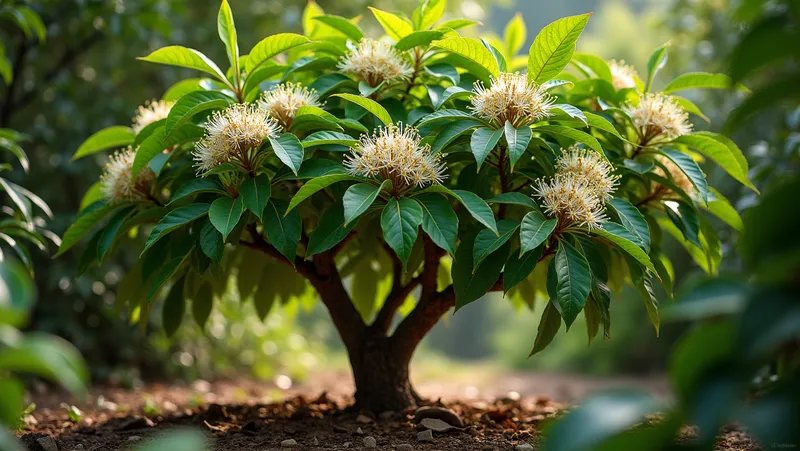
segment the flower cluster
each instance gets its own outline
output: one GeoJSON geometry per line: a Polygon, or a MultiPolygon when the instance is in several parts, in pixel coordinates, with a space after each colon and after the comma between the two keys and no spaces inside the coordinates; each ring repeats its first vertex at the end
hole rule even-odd
{"type": "Polygon", "coordinates": [[[413,69],[400,53],[388,43],[367,38],[363,38],[359,43],[357,47],[342,58],[338,65],[338,69],[343,72],[352,75],[374,87],[383,82],[389,83],[394,81],[406,79],[413,73],[413,69]]]}
{"type": "Polygon", "coordinates": [[[206,125],[206,134],[201,140],[197,142],[193,154],[196,167],[202,172],[210,170],[223,163],[234,160],[245,163],[255,154],[266,137],[277,137],[280,131],[280,126],[276,120],[271,117],[268,112],[255,105],[243,104],[235,104],[220,112],[215,112],[208,121],[206,125]]]}
{"type": "Polygon", "coordinates": [[[131,146],[124,150],[115,152],[109,159],[100,180],[104,196],[112,203],[141,200],[151,197],[152,189],[155,184],[156,175],[148,165],[141,169],[134,179],[133,174],[133,164],[136,153],[131,146]]]}
{"type": "Polygon", "coordinates": [[[690,133],[692,129],[688,115],[675,101],[672,97],[661,94],[648,93],[640,96],[638,105],[634,107],[629,106],[624,109],[629,116],[640,137],[641,142],[645,144],[663,140],[671,140],[682,135],[690,133]]]}
{"type": "Polygon", "coordinates": [[[617,61],[613,60],[609,62],[609,67],[612,77],[612,84],[615,89],[618,90],[626,88],[637,88],[636,79],[638,78],[638,74],[632,66],[626,65],[624,60],[617,61]]]}
{"type": "Polygon", "coordinates": [[[145,103],[145,105],[138,107],[137,112],[132,121],[132,127],[135,133],[137,134],[148,125],[157,121],[167,118],[170,111],[175,102],[171,101],[159,101],[153,100],[145,103]]]}
{"type": "Polygon", "coordinates": [[[534,187],[535,196],[541,199],[546,213],[557,218],[561,226],[576,224],[590,229],[597,228],[608,219],[605,213],[605,203],[610,200],[617,184],[618,177],[612,174],[613,168],[603,157],[596,152],[572,148],[565,151],[556,163],[556,172],[549,182],[540,179],[534,187]]]}
{"type": "Polygon", "coordinates": [[[481,81],[475,83],[471,100],[471,109],[474,114],[501,127],[508,120],[515,128],[529,125],[552,115],[551,110],[554,100],[541,86],[527,80],[526,76],[515,73],[501,73],[497,78],[492,80],[491,86],[487,89],[481,81]]]}
{"type": "Polygon", "coordinates": [[[378,177],[392,181],[395,192],[401,192],[413,187],[423,187],[428,185],[441,183],[446,177],[444,173],[445,168],[440,155],[432,153],[428,145],[421,146],[419,133],[415,128],[401,125],[390,125],[382,128],[372,135],[363,134],[356,147],[351,148],[353,155],[346,157],[345,164],[351,174],[369,177],[378,177]]]}
{"type": "Polygon", "coordinates": [[[304,87],[299,84],[285,83],[277,86],[268,91],[264,92],[258,102],[259,107],[265,111],[272,117],[278,121],[285,131],[290,126],[298,110],[304,106],[309,106],[320,107],[319,98],[315,90],[304,87]]]}

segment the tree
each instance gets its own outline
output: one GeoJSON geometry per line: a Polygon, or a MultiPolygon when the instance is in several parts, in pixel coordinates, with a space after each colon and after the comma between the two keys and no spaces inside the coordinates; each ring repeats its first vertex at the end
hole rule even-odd
{"type": "Polygon", "coordinates": [[[231,66],[226,72],[199,51],[179,46],[161,48],[141,60],[196,69],[208,78],[183,80],[168,90],[161,101],[142,107],[132,127],[117,126],[98,131],[77,150],[74,159],[115,147],[130,146],[111,157],[102,179],[85,195],[78,217],[65,234],[59,255],[89,235],[84,258],[101,260],[123,236],[147,236],[140,259],[121,282],[117,301],[146,318],[163,292],[166,330],[178,328],[189,298],[194,317],[202,326],[217,295],[234,276],[242,299],[252,298],[263,316],[277,299],[285,302],[313,288],[329,312],[347,350],[356,381],[356,406],[374,411],[404,409],[419,401],[409,382],[408,364],[417,345],[443,315],[497,290],[531,303],[536,290],[550,294],[531,355],[547,347],[563,323],[568,327],[584,311],[590,341],[601,329],[609,337],[611,289],[620,289],[627,277],[642,294],[650,320],[658,330],[659,313],[652,286],[660,281],[671,294],[671,266],[660,250],[662,229],[677,236],[706,271],[714,273],[720,257],[716,233],[699,211],[705,209],[738,228],[741,220],[724,198],[710,188],[694,157],[705,155],[747,186],[747,163],[731,140],[713,133],[692,133],[688,112],[702,114],[692,103],[670,94],[690,88],[728,88],[731,81],[722,74],[685,74],[668,83],[663,93],[652,93],[654,77],[666,57],[666,46],[655,51],[644,83],[633,69],[573,51],[590,15],[567,17],[548,25],[536,36],[527,58],[527,76],[505,71],[525,40],[522,20],[508,24],[503,51],[483,40],[459,36],[459,30],[476,24],[466,19],[441,20],[446,5],[441,1],[422,1],[410,17],[371,8],[388,37],[380,40],[367,39],[356,20],[326,14],[313,2],[304,10],[304,34],[282,33],[264,38],[244,56],[240,55],[231,7],[223,0],[217,26],[231,66]],[[410,312],[396,323],[399,308],[407,304],[410,312]]]}

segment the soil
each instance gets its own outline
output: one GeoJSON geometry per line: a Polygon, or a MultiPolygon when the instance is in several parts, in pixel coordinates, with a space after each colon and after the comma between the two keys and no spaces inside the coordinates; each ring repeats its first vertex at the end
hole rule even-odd
{"type": "MultiPolygon", "coordinates": [[[[490,400],[480,396],[445,397],[445,401],[437,400],[432,405],[452,409],[464,422],[466,427],[442,433],[433,432],[433,442],[427,443],[417,441],[417,433],[424,428],[414,422],[414,411],[391,413],[349,412],[346,408],[352,401],[347,384],[341,384],[343,375],[329,375],[329,379],[283,391],[264,383],[245,380],[209,382],[200,381],[187,385],[149,385],[135,391],[107,388],[95,389],[88,399],[75,404],[83,411],[77,424],[68,419],[67,412],[60,404],[67,398],[61,393],[43,390],[33,397],[38,406],[20,435],[31,451],[41,451],[37,440],[45,434],[54,437],[60,451],[84,450],[89,451],[125,450],[167,430],[190,427],[204,432],[212,450],[236,451],[253,450],[257,451],[282,450],[281,441],[294,438],[298,450],[328,450],[365,449],[365,438],[374,437],[378,450],[397,450],[400,444],[410,444],[413,450],[461,451],[482,450],[514,450],[518,444],[528,443],[539,449],[542,427],[548,420],[565,411],[569,405],[548,396],[531,396],[513,391],[490,400]],[[321,392],[313,390],[320,387],[333,389],[321,392]],[[312,397],[305,397],[301,393],[317,393],[312,397]]],[[[716,449],[750,451],[761,449],[740,431],[730,429],[722,432],[716,449]]],[[[434,384],[444,395],[453,394],[448,384],[434,384]]],[[[681,436],[680,441],[691,440],[693,433],[688,427],[681,436]]],[[[421,384],[420,393],[429,395],[428,391],[421,384]]]]}

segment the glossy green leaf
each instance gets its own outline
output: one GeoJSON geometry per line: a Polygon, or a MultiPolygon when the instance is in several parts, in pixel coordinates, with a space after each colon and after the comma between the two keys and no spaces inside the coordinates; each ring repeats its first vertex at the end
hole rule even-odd
{"type": "Polygon", "coordinates": [[[458,138],[473,129],[483,124],[483,123],[473,119],[464,119],[446,125],[436,137],[431,147],[432,153],[440,153],[458,138]]]}
{"type": "Polygon", "coordinates": [[[430,30],[414,31],[401,39],[395,44],[395,48],[400,51],[406,51],[419,46],[428,46],[430,43],[443,37],[444,33],[440,31],[430,30]]]}
{"type": "Polygon", "coordinates": [[[99,131],[90,136],[87,140],[82,143],[71,159],[71,161],[111,148],[123,147],[132,144],[135,139],[135,133],[132,128],[125,126],[112,126],[99,131]]]}
{"type": "Polygon", "coordinates": [[[159,49],[144,57],[136,58],[144,61],[161,64],[183,67],[198,70],[212,75],[221,81],[228,83],[224,73],[215,63],[202,53],[194,49],[178,46],[168,46],[159,49]]]}
{"type": "Polygon", "coordinates": [[[530,196],[517,192],[508,192],[506,193],[502,193],[487,201],[490,204],[500,204],[519,205],[538,210],[538,208],[530,196]]]}
{"type": "Polygon", "coordinates": [[[554,266],[557,278],[556,299],[560,308],[560,312],[568,330],[585,305],[592,287],[592,276],[589,264],[584,255],[563,239],[559,244],[554,261],[554,266]]]}
{"type": "Polygon", "coordinates": [[[530,127],[524,126],[525,127],[516,128],[507,120],[504,127],[505,136],[508,147],[509,156],[512,169],[526,151],[532,136],[532,132],[530,127]]]}
{"type": "Polygon", "coordinates": [[[746,159],[739,148],[729,140],[719,135],[708,132],[698,132],[678,137],[672,142],[684,144],[698,151],[709,158],[713,160],[724,170],[735,179],[751,189],[756,190],[748,178],[748,167],[746,159]]]}
{"type": "Polygon", "coordinates": [[[529,51],[528,70],[528,79],[540,84],[553,78],[561,72],[568,64],[575,50],[577,40],[588,22],[590,14],[566,17],[555,21],[544,27],[536,37],[529,51]]]}
{"type": "Polygon", "coordinates": [[[738,83],[734,84],[732,80],[728,75],[717,73],[695,72],[681,74],[666,85],[662,91],[666,94],[688,89],[734,89],[749,93],[750,89],[738,83]]]}
{"type": "Polygon", "coordinates": [[[665,66],[668,58],[667,56],[670,43],[668,42],[655,50],[650,57],[648,61],[648,74],[645,86],[645,92],[650,92],[655,77],[659,70],[665,66]]]}
{"type": "Polygon", "coordinates": [[[319,146],[330,145],[355,146],[358,142],[358,140],[347,134],[333,131],[319,131],[309,135],[300,142],[304,148],[319,146]]]}
{"type": "Polygon", "coordinates": [[[707,204],[709,197],[709,192],[707,182],[704,174],[697,163],[689,155],[667,147],[662,147],[657,151],[675,164],[686,176],[697,191],[703,201],[707,204]]]}
{"type": "Polygon", "coordinates": [[[532,252],[528,252],[524,255],[520,256],[520,251],[518,248],[508,256],[503,272],[503,289],[506,294],[513,288],[524,280],[532,273],[542,256],[543,251],[543,247],[541,246],[532,252]]]}
{"type": "Polygon", "coordinates": [[[631,237],[635,238],[633,242],[641,247],[645,252],[649,252],[651,243],[649,227],[647,222],[642,214],[636,207],[626,200],[618,197],[613,197],[608,203],[614,210],[622,226],[629,232],[631,237]]]}
{"type": "Polygon", "coordinates": [[[475,271],[486,258],[510,240],[520,226],[519,222],[512,220],[502,219],[497,222],[499,235],[495,234],[492,230],[486,229],[482,230],[476,235],[473,247],[473,267],[475,271]]]}
{"type": "Polygon", "coordinates": [[[170,199],[169,204],[191,195],[203,193],[212,193],[223,194],[226,192],[219,182],[210,178],[195,178],[187,181],[175,190],[170,199]]]}
{"type": "Polygon", "coordinates": [[[312,179],[307,182],[299,189],[290,202],[287,212],[292,210],[303,201],[315,193],[335,183],[343,181],[361,181],[363,180],[348,174],[331,174],[312,179]]]}
{"type": "Polygon", "coordinates": [[[194,203],[171,211],[158,222],[151,232],[143,249],[142,254],[162,238],[174,230],[208,214],[210,205],[203,203],[194,203]]]}
{"type": "Polygon", "coordinates": [[[59,384],[77,397],[86,394],[86,385],[88,381],[88,371],[85,363],[76,349],[70,344],[61,338],[51,335],[38,332],[32,332],[24,335],[10,345],[0,349],[0,368],[7,371],[37,375],[55,382],[59,384]]]}
{"type": "Polygon", "coordinates": [[[482,44],[480,40],[473,38],[466,38],[456,36],[433,42],[432,46],[446,50],[466,59],[476,64],[487,71],[490,76],[495,77],[499,76],[500,70],[498,63],[493,54],[482,44]]]}
{"type": "Polygon", "coordinates": [[[261,174],[255,177],[246,176],[239,188],[239,193],[242,198],[244,207],[256,215],[259,219],[263,219],[262,214],[269,200],[271,193],[271,182],[269,176],[265,174],[261,174]]]}
{"type": "Polygon", "coordinates": [[[384,30],[393,40],[398,41],[410,34],[414,31],[413,25],[403,18],[395,14],[377,9],[378,8],[369,7],[375,17],[384,30]]]}
{"type": "Polygon", "coordinates": [[[458,218],[456,214],[447,199],[439,194],[431,193],[429,194],[423,194],[414,198],[421,204],[423,212],[422,228],[436,245],[454,255],[458,231],[458,218]]]}
{"type": "Polygon", "coordinates": [[[534,127],[533,131],[545,133],[552,135],[564,137],[585,144],[590,148],[604,155],[604,152],[600,144],[597,139],[585,132],[564,126],[556,125],[546,125],[542,126],[534,127]]]}
{"type": "Polygon", "coordinates": [[[390,180],[385,180],[382,184],[378,186],[368,183],[359,183],[352,185],[348,188],[343,196],[344,213],[345,225],[346,225],[367,211],[377,198],[381,191],[391,184],[390,180]]]}
{"type": "Polygon", "coordinates": [[[204,283],[196,292],[195,294],[190,297],[192,309],[192,315],[196,323],[203,329],[211,313],[213,307],[214,291],[208,283],[204,283]]]}
{"type": "Polygon", "coordinates": [[[462,190],[452,190],[440,185],[434,185],[420,192],[420,194],[430,192],[444,193],[453,197],[461,203],[476,220],[490,229],[497,234],[497,227],[493,212],[489,206],[484,200],[474,193],[462,190]]]}
{"type": "Polygon", "coordinates": [[[547,240],[557,224],[557,219],[547,219],[538,211],[531,211],[523,217],[520,230],[520,251],[522,255],[539,247],[547,240]]]}
{"type": "Polygon", "coordinates": [[[499,278],[504,263],[508,255],[509,243],[507,243],[484,260],[482,264],[474,271],[472,266],[474,240],[465,237],[458,246],[451,270],[451,274],[453,281],[453,287],[456,297],[456,310],[479,299],[493,287],[499,278]]]}
{"type": "Polygon", "coordinates": [[[537,334],[533,348],[528,357],[530,357],[545,349],[550,344],[560,328],[561,322],[561,317],[553,300],[547,302],[547,304],[542,314],[539,324],[537,334]]]}
{"type": "Polygon", "coordinates": [[[297,253],[298,242],[302,233],[302,219],[300,215],[296,210],[286,213],[288,203],[280,199],[274,199],[269,202],[264,211],[262,220],[267,237],[272,245],[293,264],[297,253]]]}
{"type": "Polygon", "coordinates": [[[477,167],[479,168],[497,144],[503,135],[503,129],[494,130],[486,127],[482,127],[475,130],[472,134],[470,145],[473,154],[477,162],[477,167]]]}
{"type": "Polygon", "coordinates": [[[238,223],[244,211],[244,207],[243,196],[239,196],[234,199],[227,197],[219,197],[212,203],[208,213],[209,219],[214,226],[223,236],[223,240],[227,240],[228,235],[232,232],[238,223]]]}
{"type": "Polygon", "coordinates": [[[410,255],[418,234],[418,229],[423,220],[423,209],[416,200],[407,198],[396,199],[392,197],[384,208],[381,217],[381,226],[386,243],[395,251],[398,257],[405,266],[410,255]]]}
{"type": "Polygon", "coordinates": [[[312,19],[321,22],[338,31],[354,42],[359,42],[364,36],[364,34],[360,27],[349,20],[343,17],[335,15],[319,15],[312,19]]]}
{"type": "Polygon", "coordinates": [[[59,249],[55,255],[56,257],[63,254],[73,246],[111,212],[117,208],[116,206],[107,204],[104,199],[94,203],[82,210],[76,219],[65,232],[62,238],[62,242],[59,249]]]}
{"type": "Polygon", "coordinates": [[[217,23],[219,36],[225,46],[229,61],[235,72],[239,71],[239,54],[238,39],[232,12],[228,0],[222,0],[221,6],[218,15],[217,23]]]}
{"type": "Polygon", "coordinates": [[[309,242],[306,252],[306,258],[319,253],[324,252],[332,248],[343,240],[350,232],[355,227],[355,223],[351,223],[347,226],[344,225],[344,210],[342,202],[337,202],[324,211],[317,226],[309,237],[309,242]]]}
{"type": "Polygon", "coordinates": [[[246,72],[252,74],[260,66],[276,55],[309,42],[311,41],[306,37],[298,34],[290,33],[281,33],[267,37],[262,40],[253,47],[248,56],[246,64],[246,72]]]}
{"type": "Polygon", "coordinates": [[[647,253],[642,248],[638,246],[630,239],[626,237],[631,233],[618,224],[612,223],[605,223],[602,228],[591,229],[593,233],[601,237],[614,244],[631,256],[637,261],[655,273],[655,269],[647,253]]]}
{"type": "Polygon", "coordinates": [[[377,117],[385,125],[389,125],[393,122],[387,110],[383,106],[371,99],[352,94],[336,94],[331,97],[339,97],[347,101],[358,105],[377,117]]]}
{"type": "Polygon", "coordinates": [[[205,223],[200,230],[199,240],[200,248],[205,255],[215,264],[220,264],[223,256],[225,243],[222,236],[213,224],[209,221],[204,220],[205,223]]]}

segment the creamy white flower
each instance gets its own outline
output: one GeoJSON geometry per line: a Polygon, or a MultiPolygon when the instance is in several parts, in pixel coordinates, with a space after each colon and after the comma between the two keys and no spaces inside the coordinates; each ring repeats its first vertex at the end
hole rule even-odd
{"type": "Polygon", "coordinates": [[[148,165],[141,169],[134,179],[133,174],[133,164],[135,157],[135,151],[129,147],[123,150],[115,152],[109,159],[100,180],[104,196],[112,203],[140,200],[148,198],[151,194],[156,180],[156,175],[148,165]]]}
{"type": "Polygon", "coordinates": [[[148,125],[162,119],[167,118],[170,111],[175,102],[173,101],[153,100],[145,103],[145,105],[138,107],[137,112],[132,121],[132,127],[135,133],[138,133],[148,125]]]}
{"type": "Polygon", "coordinates": [[[609,161],[602,156],[596,151],[588,149],[578,149],[573,147],[563,152],[560,158],[556,162],[557,172],[564,174],[575,174],[585,180],[587,184],[595,189],[602,202],[610,200],[615,189],[618,183],[619,176],[613,174],[613,168],[609,161]]]}
{"type": "Polygon", "coordinates": [[[672,97],[661,94],[648,93],[640,96],[638,106],[627,106],[623,109],[629,116],[640,137],[641,142],[645,144],[666,140],[671,140],[677,137],[690,133],[692,129],[688,115],[675,101],[672,97]]]}
{"type": "Polygon", "coordinates": [[[206,134],[203,139],[197,142],[193,154],[196,166],[201,172],[210,170],[222,163],[230,161],[237,161],[241,163],[252,163],[253,156],[267,137],[277,137],[280,132],[281,127],[266,111],[254,105],[244,104],[235,104],[220,112],[216,112],[211,116],[206,125],[206,134]]]}
{"type": "Polygon", "coordinates": [[[372,135],[363,134],[357,146],[351,149],[352,155],[347,156],[344,163],[351,174],[368,177],[391,180],[395,192],[402,192],[414,186],[421,187],[440,183],[446,178],[444,165],[439,154],[432,154],[429,145],[420,146],[420,136],[415,128],[401,125],[384,127],[372,135]]]}
{"type": "Polygon", "coordinates": [[[618,177],[612,174],[613,168],[607,161],[594,151],[570,148],[556,161],[556,174],[548,181],[539,179],[534,186],[534,196],[541,200],[545,213],[558,219],[560,226],[567,227],[574,224],[591,229],[599,228],[608,218],[605,213],[605,203],[610,200],[617,184],[618,177]]]}
{"type": "Polygon", "coordinates": [[[264,110],[281,124],[285,130],[290,126],[298,110],[304,106],[309,106],[320,107],[319,98],[315,90],[304,87],[299,84],[287,83],[276,86],[268,91],[264,92],[258,102],[259,107],[264,110]]]}
{"type": "Polygon", "coordinates": [[[515,73],[501,73],[497,78],[492,80],[491,86],[486,89],[482,82],[475,83],[471,100],[471,109],[474,114],[501,127],[507,120],[515,127],[527,126],[552,115],[551,110],[554,100],[541,86],[527,80],[526,76],[515,73]]]}
{"type": "Polygon", "coordinates": [[[609,67],[612,77],[612,84],[616,90],[627,88],[636,88],[636,78],[638,78],[638,74],[632,66],[626,65],[624,60],[617,61],[613,60],[609,62],[609,67]]]}
{"type": "Polygon", "coordinates": [[[413,69],[403,56],[392,46],[388,43],[367,38],[363,38],[355,49],[346,54],[339,62],[338,67],[342,72],[352,75],[374,87],[385,81],[389,83],[400,80],[407,79],[413,73],[413,69]]]}

